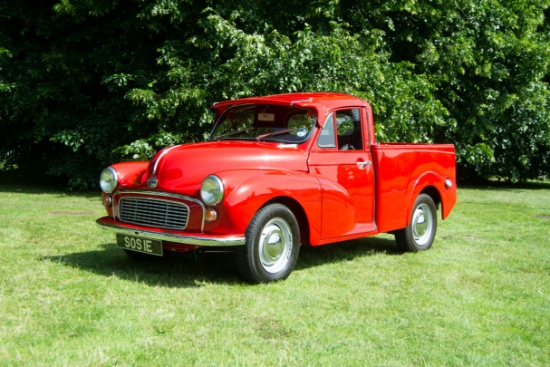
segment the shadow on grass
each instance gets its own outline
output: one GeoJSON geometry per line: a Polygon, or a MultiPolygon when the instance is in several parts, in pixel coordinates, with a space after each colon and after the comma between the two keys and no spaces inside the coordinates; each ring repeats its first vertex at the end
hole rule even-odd
{"type": "Polygon", "coordinates": [[[372,256],[377,254],[394,255],[402,255],[402,252],[398,250],[394,240],[382,237],[369,237],[359,239],[341,242],[318,247],[304,246],[301,248],[300,253],[296,267],[296,271],[323,265],[329,263],[336,263],[344,261],[348,261],[358,257],[372,256]]]}
{"type": "Polygon", "coordinates": [[[111,277],[142,283],[152,286],[175,287],[200,287],[205,282],[236,284],[241,282],[234,267],[232,253],[201,253],[197,252],[177,253],[169,253],[163,258],[152,257],[151,260],[135,260],[126,255],[124,251],[118,248],[113,244],[103,244],[99,250],[74,253],[58,256],[51,256],[43,257],[42,260],[47,260],[94,273],[102,276],[111,277]]]}
{"type": "Polygon", "coordinates": [[[35,185],[31,184],[17,185],[7,185],[0,182],[0,193],[13,194],[40,195],[50,195],[60,197],[80,197],[90,199],[96,199],[99,203],[101,199],[101,191],[98,190],[94,191],[75,191],[65,190],[61,188],[44,185],[35,185]]]}
{"type": "MultiPolygon", "coordinates": [[[[199,287],[205,283],[234,284],[240,284],[244,283],[238,276],[233,253],[228,251],[207,251],[203,252],[195,251],[184,253],[170,253],[164,258],[154,258],[149,261],[140,261],[129,258],[121,249],[116,248],[114,244],[103,244],[99,250],[67,254],[68,255],[42,257],[41,259],[88,271],[106,277],[114,277],[130,281],[144,283],[151,286],[178,287],[199,287]]],[[[304,270],[331,263],[346,261],[356,258],[378,254],[397,255],[401,254],[391,239],[372,237],[319,247],[302,246],[295,270],[304,270]]]]}
{"type": "Polygon", "coordinates": [[[478,190],[515,190],[519,189],[526,190],[546,190],[550,189],[550,181],[538,181],[516,182],[489,180],[483,181],[475,182],[471,182],[467,181],[458,183],[458,189],[463,188],[473,189],[478,190]]]}
{"type": "Polygon", "coordinates": [[[0,193],[15,194],[19,194],[40,195],[44,194],[48,195],[59,196],[80,197],[101,200],[101,190],[99,189],[83,191],[70,191],[65,184],[66,182],[53,177],[47,177],[27,178],[21,177],[15,172],[4,172],[0,171],[0,193]]]}

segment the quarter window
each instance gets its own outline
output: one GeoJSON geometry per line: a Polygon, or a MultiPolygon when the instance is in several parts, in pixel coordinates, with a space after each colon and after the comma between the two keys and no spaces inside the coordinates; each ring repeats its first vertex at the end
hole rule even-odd
{"type": "Polygon", "coordinates": [[[336,148],[336,141],[334,127],[334,119],[332,113],[326,120],[323,128],[318,139],[318,146],[322,148],[336,148]]]}

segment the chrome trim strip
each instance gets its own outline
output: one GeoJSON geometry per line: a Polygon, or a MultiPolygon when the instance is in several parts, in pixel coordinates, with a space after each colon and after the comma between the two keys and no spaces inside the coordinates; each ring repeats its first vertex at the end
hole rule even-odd
{"type": "Polygon", "coordinates": [[[102,217],[95,222],[99,227],[105,230],[112,232],[131,236],[144,237],[150,239],[172,242],[177,243],[201,246],[208,246],[223,247],[244,245],[247,239],[243,236],[229,235],[206,235],[203,237],[200,235],[196,236],[190,235],[181,235],[155,232],[153,231],[133,229],[127,228],[114,224],[101,222],[102,217]]]}
{"type": "MultiPolygon", "coordinates": [[[[145,190],[122,190],[116,191],[113,195],[113,203],[116,203],[118,213],[118,202],[114,199],[118,195],[132,195],[136,194],[143,195],[156,196],[163,197],[167,197],[180,200],[190,201],[195,203],[199,205],[202,209],[203,214],[202,215],[201,228],[201,232],[203,232],[205,223],[206,208],[205,204],[201,201],[195,198],[187,196],[175,194],[164,192],[151,191],[145,190]]],[[[113,215],[115,215],[114,206],[113,208],[113,215]]]]}
{"type": "Polygon", "coordinates": [[[157,171],[158,165],[160,161],[163,157],[165,155],[171,150],[179,146],[180,145],[176,145],[165,149],[160,155],[156,161],[153,168],[152,174],[155,176],[157,171]]]}

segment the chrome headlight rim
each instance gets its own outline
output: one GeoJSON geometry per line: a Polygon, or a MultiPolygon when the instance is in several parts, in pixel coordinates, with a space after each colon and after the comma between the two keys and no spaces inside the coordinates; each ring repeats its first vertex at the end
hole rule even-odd
{"type": "Polygon", "coordinates": [[[113,193],[116,189],[118,185],[118,175],[115,169],[108,167],[101,172],[100,177],[99,183],[101,188],[103,192],[109,194],[113,193]]]}
{"type": "Polygon", "coordinates": [[[224,187],[223,183],[221,179],[215,175],[208,175],[203,181],[200,188],[200,192],[201,200],[206,204],[211,206],[215,206],[219,204],[223,200],[224,194],[224,187]]]}

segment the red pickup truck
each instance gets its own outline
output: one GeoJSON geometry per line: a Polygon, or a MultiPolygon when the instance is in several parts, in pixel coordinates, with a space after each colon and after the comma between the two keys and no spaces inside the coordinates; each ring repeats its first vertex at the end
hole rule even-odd
{"type": "Polygon", "coordinates": [[[117,245],[134,258],[161,256],[167,251],[179,252],[210,247],[226,247],[234,250],[238,269],[242,277],[252,283],[276,281],[287,278],[294,268],[301,245],[316,246],[388,232],[394,234],[398,247],[405,251],[429,250],[436,234],[438,208],[443,219],[449,215],[456,201],[455,156],[453,145],[405,144],[401,143],[381,144],[376,141],[372,109],[366,101],[346,94],[332,93],[294,93],[223,101],[212,106],[216,113],[214,126],[207,142],[178,145],[161,150],[150,162],[131,162],[114,164],[102,171],[100,180],[107,216],[96,220],[100,227],[116,233],[117,245]]]}

